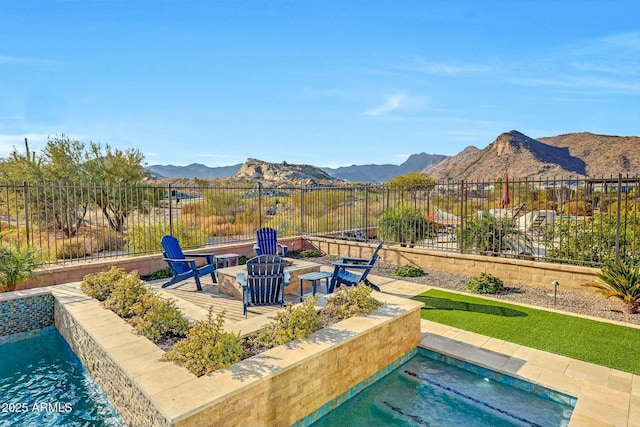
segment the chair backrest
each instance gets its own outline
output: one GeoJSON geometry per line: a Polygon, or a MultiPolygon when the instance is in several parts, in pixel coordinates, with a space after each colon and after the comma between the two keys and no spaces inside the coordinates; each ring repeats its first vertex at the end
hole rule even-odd
{"type": "Polygon", "coordinates": [[[260,249],[260,255],[277,255],[278,251],[277,236],[276,230],[268,227],[264,227],[256,230],[257,238],[257,244],[260,249]]]}
{"type": "Polygon", "coordinates": [[[282,303],[285,269],[285,261],[277,255],[261,255],[250,259],[247,263],[247,284],[249,296],[249,303],[252,305],[265,305],[282,303]]]}
{"type": "MultiPolygon", "coordinates": [[[[377,247],[376,248],[372,256],[372,258],[373,262],[375,262],[375,260],[373,260],[373,257],[378,257],[378,253],[381,248],[382,248],[384,241],[381,241],[377,247]]],[[[374,264],[372,263],[371,263],[372,266],[374,264]]]]}
{"type": "MultiPolygon", "coordinates": [[[[185,259],[185,256],[183,252],[177,239],[170,235],[166,235],[161,238],[161,243],[164,249],[163,254],[165,258],[176,259],[185,259]]],[[[191,269],[186,263],[181,263],[179,264],[174,264],[174,266],[178,272],[178,273],[182,273],[191,269]]]]}

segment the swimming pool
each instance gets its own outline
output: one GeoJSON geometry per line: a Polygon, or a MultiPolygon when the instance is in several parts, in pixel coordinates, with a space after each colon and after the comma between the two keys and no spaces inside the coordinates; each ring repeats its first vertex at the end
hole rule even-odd
{"type": "Polygon", "coordinates": [[[53,326],[48,326],[37,336],[0,345],[0,425],[99,426],[126,426],[123,421],[109,402],[104,394],[58,332],[53,326]]]}
{"type": "Polygon", "coordinates": [[[566,395],[566,403],[548,399],[548,391],[537,389],[540,396],[524,390],[532,384],[502,375],[498,381],[424,356],[416,356],[379,381],[364,390],[314,423],[312,427],[320,427],[340,425],[359,426],[450,426],[458,425],[489,426],[567,426],[573,410],[570,397],[566,395]]]}

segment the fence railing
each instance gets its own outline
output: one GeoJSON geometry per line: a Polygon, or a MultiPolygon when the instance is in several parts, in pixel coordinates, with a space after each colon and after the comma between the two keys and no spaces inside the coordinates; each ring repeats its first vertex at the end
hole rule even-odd
{"type": "Polygon", "coordinates": [[[0,236],[5,244],[12,241],[38,248],[44,258],[53,263],[77,262],[77,260],[159,253],[162,234],[173,234],[187,248],[253,240],[259,227],[274,227],[280,236],[317,235],[343,239],[373,240],[438,250],[597,266],[609,260],[638,262],[640,255],[640,178],[618,176],[598,179],[570,179],[466,181],[451,181],[425,186],[354,185],[297,187],[293,186],[201,186],[155,185],[121,186],[38,184],[0,184],[0,236]]]}

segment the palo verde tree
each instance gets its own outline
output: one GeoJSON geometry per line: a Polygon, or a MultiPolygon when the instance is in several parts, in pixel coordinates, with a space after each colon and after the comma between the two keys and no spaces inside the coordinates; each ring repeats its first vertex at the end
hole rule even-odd
{"type": "Polygon", "coordinates": [[[403,192],[406,191],[412,196],[412,200],[415,208],[418,194],[422,192],[427,193],[436,187],[436,181],[429,175],[423,172],[409,172],[402,175],[396,176],[387,182],[387,188],[398,190],[403,192]]]}
{"type": "Polygon", "coordinates": [[[139,150],[131,149],[124,151],[106,145],[103,151],[99,144],[90,143],[89,158],[85,164],[91,182],[94,186],[93,200],[101,209],[111,228],[116,231],[122,231],[125,219],[145,197],[146,193],[135,185],[141,183],[148,174],[143,165],[144,156],[139,150]]]}

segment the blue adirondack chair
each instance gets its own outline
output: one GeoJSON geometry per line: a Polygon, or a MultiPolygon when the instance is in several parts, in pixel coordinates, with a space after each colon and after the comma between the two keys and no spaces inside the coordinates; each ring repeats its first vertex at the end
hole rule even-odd
{"type": "Polygon", "coordinates": [[[271,255],[280,255],[284,257],[287,255],[288,247],[277,242],[277,233],[275,229],[264,227],[256,230],[257,238],[257,242],[254,246],[253,249],[256,255],[257,256],[270,254],[271,255]]]}
{"type": "Polygon", "coordinates": [[[198,290],[202,291],[200,277],[207,274],[211,275],[213,281],[215,282],[215,265],[213,261],[214,254],[189,254],[187,258],[183,252],[178,241],[174,236],[166,235],[161,238],[161,243],[164,249],[164,261],[168,264],[173,276],[168,282],[162,285],[163,288],[192,277],[195,279],[196,285],[198,290]],[[206,258],[206,264],[198,268],[196,262],[197,258],[206,258]]]}
{"type": "Polygon", "coordinates": [[[247,263],[247,273],[237,273],[236,278],[243,290],[243,314],[247,317],[247,307],[252,306],[281,305],[284,303],[284,290],[290,280],[290,273],[285,270],[285,261],[280,257],[276,255],[261,255],[250,259],[247,263]]]}
{"type": "Polygon", "coordinates": [[[362,282],[379,292],[380,288],[368,280],[367,277],[370,271],[379,257],[378,253],[384,242],[381,240],[370,259],[356,258],[343,258],[341,262],[332,263],[334,270],[330,282],[328,293],[333,293],[337,287],[341,285],[352,286],[356,286],[362,282]]]}

